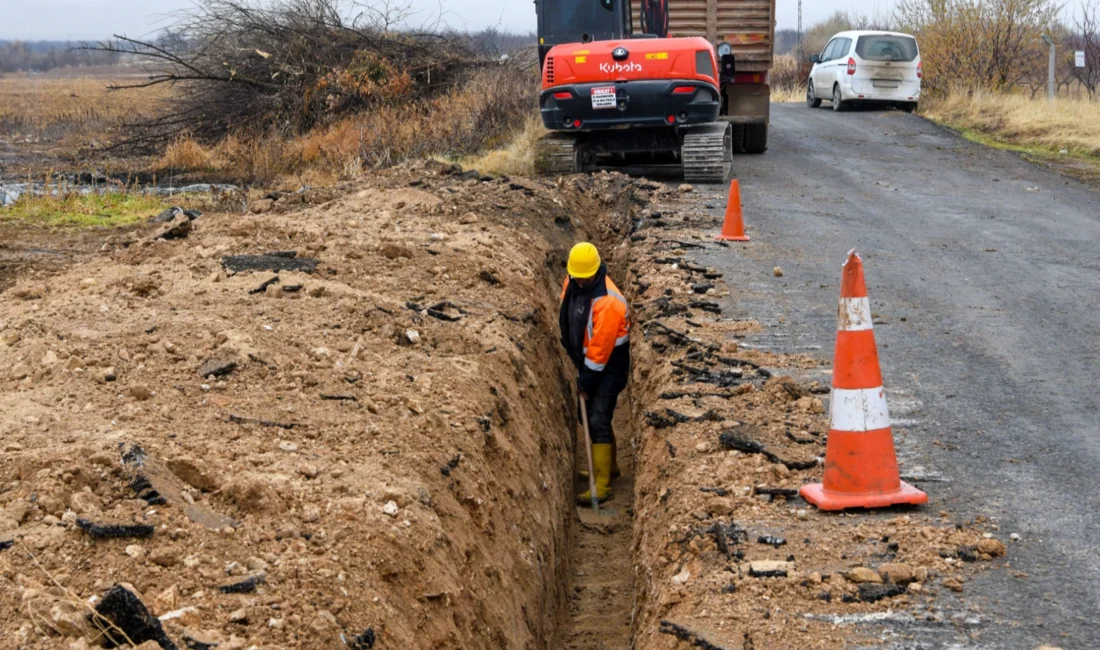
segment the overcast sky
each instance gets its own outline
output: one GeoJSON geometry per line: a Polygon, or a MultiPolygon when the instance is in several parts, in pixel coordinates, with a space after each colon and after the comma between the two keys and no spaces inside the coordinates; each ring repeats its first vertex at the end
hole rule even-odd
{"type": "MultiPolygon", "coordinates": [[[[169,14],[192,5],[190,0],[0,0],[0,39],[100,39],[115,33],[124,33],[131,36],[147,35],[170,23],[169,14]]],[[[424,22],[438,13],[439,5],[443,7],[445,21],[453,27],[474,29],[495,25],[513,31],[529,31],[535,28],[534,6],[532,0],[410,0],[424,22]]],[[[804,23],[808,26],[838,10],[847,10],[868,15],[889,15],[895,0],[804,0],[804,23]]],[[[797,0],[778,0],[778,24],[780,28],[796,26],[797,0]]],[[[1077,5],[1077,0],[1070,0],[1069,5],[1077,5]]]]}

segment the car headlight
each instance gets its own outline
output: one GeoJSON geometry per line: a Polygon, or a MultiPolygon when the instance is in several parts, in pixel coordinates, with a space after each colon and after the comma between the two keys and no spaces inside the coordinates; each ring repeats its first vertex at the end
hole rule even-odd
{"type": "Polygon", "coordinates": [[[732,53],[732,46],[728,43],[722,42],[718,47],[717,52],[719,57],[723,57],[728,55],[732,53]]]}

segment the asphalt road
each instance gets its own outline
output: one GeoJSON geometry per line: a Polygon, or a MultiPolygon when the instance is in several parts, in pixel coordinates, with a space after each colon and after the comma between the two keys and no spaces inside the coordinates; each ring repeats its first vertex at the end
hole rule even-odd
{"type": "Polygon", "coordinates": [[[1014,532],[1022,538],[1011,544],[1007,567],[986,571],[968,585],[944,625],[900,630],[894,648],[1032,648],[1042,645],[1088,650],[1100,647],[1100,383],[1100,195],[1077,182],[1028,163],[1013,154],[971,144],[921,118],[893,111],[834,112],[797,105],[774,106],[770,151],[765,155],[734,160],[752,241],[736,254],[714,247],[696,256],[705,264],[725,268],[732,291],[730,315],[762,320],[768,331],[748,341],[750,345],[831,359],[841,264],[852,247],[863,255],[903,476],[911,474],[930,495],[929,511],[948,510],[955,520],[991,517],[1005,541],[1014,532]],[[775,265],[783,268],[783,278],[773,276],[775,265]]]}

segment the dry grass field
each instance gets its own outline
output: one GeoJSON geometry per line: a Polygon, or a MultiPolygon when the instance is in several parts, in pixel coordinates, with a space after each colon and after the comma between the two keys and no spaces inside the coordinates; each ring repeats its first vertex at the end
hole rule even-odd
{"type": "Polygon", "coordinates": [[[1068,155],[1094,157],[1100,156],[1100,103],[1082,98],[1060,97],[1052,103],[1043,98],[1033,98],[1018,94],[996,94],[985,92],[953,92],[943,99],[927,103],[925,116],[961,131],[970,132],[987,137],[998,143],[1045,151],[1055,154],[1065,151],[1068,155]]]}
{"type": "Polygon", "coordinates": [[[107,76],[107,71],[99,70],[91,72],[91,76],[74,77],[60,74],[40,75],[25,74],[0,76],[0,137],[43,138],[56,138],[76,134],[92,136],[102,133],[101,140],[108,136],[105,131],[110,130],[114,136],[119,125],[153,114],[160,104],[170,96],[170,89],[162,88],[112,91],[107,88],[112,85],[132,82],[141,79],[116,69],[114,75],[107,76]]]}

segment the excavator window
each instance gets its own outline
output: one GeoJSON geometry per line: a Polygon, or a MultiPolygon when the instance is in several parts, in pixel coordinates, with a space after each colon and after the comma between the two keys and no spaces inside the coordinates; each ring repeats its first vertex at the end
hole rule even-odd
{"type": "Polygon", "coordinates": [[[537,5],[540,10],[539,31],[540,42],[548,45],[556,43],[587,42],[620,38],[624,37],[623,12],[619,5],[628,0],[541,0],[537,5]]]}

